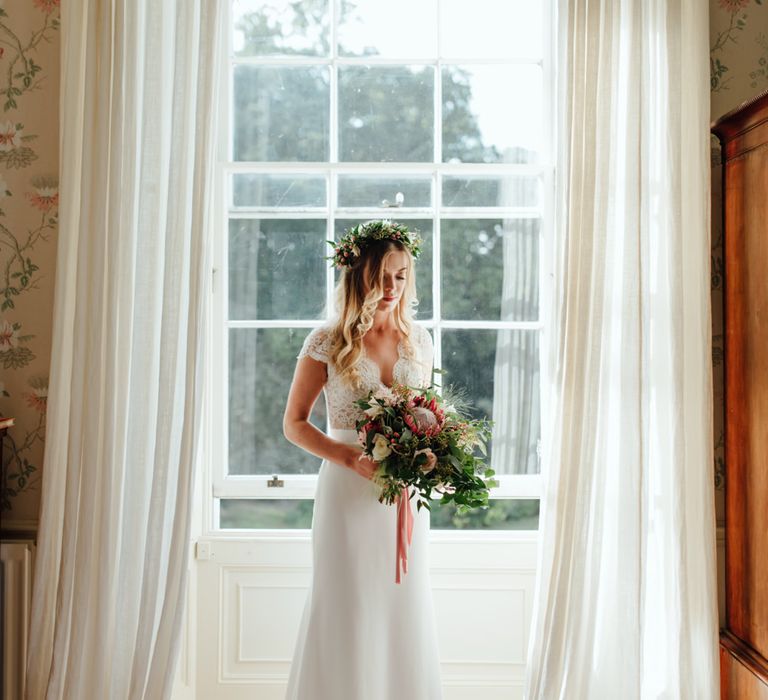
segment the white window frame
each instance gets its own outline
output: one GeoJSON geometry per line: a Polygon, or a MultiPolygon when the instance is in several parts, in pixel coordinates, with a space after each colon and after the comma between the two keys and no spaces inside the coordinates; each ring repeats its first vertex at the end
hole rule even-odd
{"type": "MultiPolygon", "coordinates": [[[[231,56],[232,36],[231,0],[223,3],[228,40],[221,65],[220,124],[226,125],[218,141],[214,201],[216,225],[213,246],[208,381],[211,391],[207,443],[210,447],[202,482],[204,494],[203,511],[205,533],[244,533],[219,527],[219,499],[314,499],[318,475],[276,474],[285,486],[274,488],[266,484],[275,475],[228,475],[228,341],[230,328],[305,328],[309,330],[323,323],[322,319],[288,320],[228,321],[228,235],[230,218],[286,219],[293,218],[326,218],[326,238],[335,240],[335,219],[365,220],[389,216],[405,222],[412,218],[433,219],[433,319],[418,321],[432,332],[434,343],[434,367],[441,367],[441,330],[457,328],[538,330],[539,334],[539,363],[541,402],[541,445],[549,440],[549,400],[548,352],[553,269],[554,175],[556,147],[554,140],[555,89],[553,32],[554,16],[553,0],[544,3],[542,25],[544,35],[542,59],[477,60],[473,59],[432,60],[368,56],[361,58],[283,57],[240,58],[231,56]],[[337,163],[336,71],[330,70],[330,162],[233,162],[231,149],[233,77],[235,64],[308,65],[364,65],[427,65],[435,67],[434,163],[337,163]],[[540,310],[537,322],[438,320],[442,301],[439,288],[441,219],[466,219],[540,218],[539,258],[540,310]],[[544,140],[539,164],[513,164],[441,163],[442,65],[540,64],[543,77],[544,140]],[[542,178],[542,206],[534,208],[504,207],[454,207],[443,211],[441,177],[445,175],[478,176],[528,175],[542,178]],[[322,175],[326,181],[326,203],[325,207],[257,208],[229,207],[232,177],[236,173],[322,175]],[[348,174],[376,176],[420,175],[432,178],[432,207],[377,207],[335,208],[337,176],[348,174]]],[[[542,494],[543,475],[496,474],[500,486],[491,488],[490,498],[539,499],[542,494]]],[[[335,15],[337,0],[331,0],[331,46],[335,44],[335,15]]],[[[326,281],[326,302],[333,303],[333,277],[329,274],[326,281]]]]}

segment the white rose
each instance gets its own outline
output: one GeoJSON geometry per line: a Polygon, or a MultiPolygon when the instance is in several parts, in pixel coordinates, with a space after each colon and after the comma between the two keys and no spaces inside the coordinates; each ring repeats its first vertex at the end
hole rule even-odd
{"type": "Polygon", "coordinates": [[[386,458],[391,452],[387,438],[381,434],[377,434],[373,442],[372,456],[375,461],[379,462],[386,458]]]}

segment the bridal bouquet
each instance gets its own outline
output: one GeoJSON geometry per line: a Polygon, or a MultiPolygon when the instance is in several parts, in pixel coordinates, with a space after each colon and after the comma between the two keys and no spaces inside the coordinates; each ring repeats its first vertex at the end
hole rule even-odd
{"type": "Polygon", "coordinates": [[[380,465],[372,478],[381,488],[380,502],[393,503],[404,490],[414,488],[421,496],[417,501],[417,508],[429,508],[433,490],[443,495],[441,502],[455,501],[459,514],[476,507],[488,507],[489,486],[497,486],[498,482],[490,478],[496,473],[475,452],[476,446],[484,457],[493,422],[485,419],[473,420],[464,416],[456,406],[447,403],[433,387],[415,388],[395,383],[393,387],[369,392],[368,396],[355,402],[365,414],[356,424],[360,443],[364,449],[363,453],[380,465]]]}
{"type": "Polygon", "coordinates": [[[424,506],[429,510],[433,491],[442,494],[441,503],[456,502],[458,514],[476,507],[488,507],[489,486],[498,486],[498,481],[491,478],[495,473],[474,451],[477,447],[484,457],[487,453],[486,444],[491,435],[492,421],[468,419],[458,407],[460,400],[458,394],[451,405],[431,386],[424,388],[415,388],[396,383],[391,388],[382,388],[355,402],[365,415],[355,423],[363,453],[379,465],[371,480],[381,488],[379,503],[397,503],[396,583],[400,583],[401,564],[407,573],[407,550],[412,538],[413,516],[410,505],[410,498],[418,492],[417,510],[424,506]]]}

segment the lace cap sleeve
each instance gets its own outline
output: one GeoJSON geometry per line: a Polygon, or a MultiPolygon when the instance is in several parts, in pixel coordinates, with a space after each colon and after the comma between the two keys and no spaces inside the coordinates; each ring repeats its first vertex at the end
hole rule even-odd
{"type": "Polygon", "coordinates": [[[328,355],[330,344],[330,337],[326,329],[322,328],[314,328],[306,337],[297,358],[298,359],[308,355],[314,359],[323,362],[328,363],[328,355]]]}

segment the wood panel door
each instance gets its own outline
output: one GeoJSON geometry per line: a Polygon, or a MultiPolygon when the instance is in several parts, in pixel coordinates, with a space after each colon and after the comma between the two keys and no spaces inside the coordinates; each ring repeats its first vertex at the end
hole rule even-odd
{"type": "Polygon", "coordinates": [[[726,627],[721,633],[721,697],[735,700],[768,699],[768,96],[767,92],[718,121],[713,127],[723,149],[725,378],[726,416],[725,524],[726,534],[726,627]]]}

